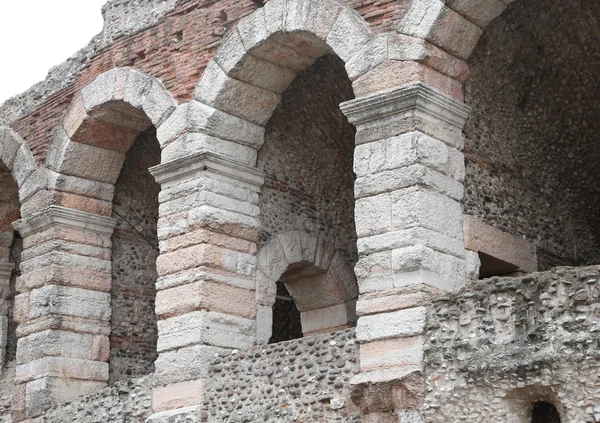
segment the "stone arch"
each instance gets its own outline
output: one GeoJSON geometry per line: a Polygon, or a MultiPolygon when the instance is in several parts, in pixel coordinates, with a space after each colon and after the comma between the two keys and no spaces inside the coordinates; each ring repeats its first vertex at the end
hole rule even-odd
{"type": "Polygon", "coordinates": [[[77,192],[79,202],[68,204],[72,208],[112,216],[113,227],[107,233],[110,241],[103,257],[107,262],[103,270],[110,275],[110,283],[102,288],[110,297],[110,313],[108,317],[110,326],[109,377],[110,382],[151,373],[156,357],[156,342],[157,334],[155,312],[157,239],[158,193],[160,189],[148,171],[150,167],[160,164],[160,149],[154,132],[175,109],[177,103],[170,93],[158,79],[132,68],[115,68],[99,75],[88,85],[75,95],[49,149],[46,162],[50,178],[49,190],[77,192]]]}
{"type": "Polygon", "coordinates": [[[15,333],[14,302],[16,279],[20,265],[22,245],[13,228],[13,223],[20,218],[22,202],[39,182],[40,171],[25,141],[15,132],[11,129],[2,127],[0,131],[0,374],[7,363],[14,360],[17,342],[15,333]]]}
{"type": "Polygon", "coordinates": [[[258,344],[268,342],[272,332],[272,308],[276,298],[276,285],[279,280],[284,283],[301,314],[302,330],[304,335],[352,325],[356,322],[355,306],[358,295],[358,288],[354,273],[341,254],[320,235],[294,231],[276,235],[259,250],[257,258],[256,285],[257,311],[257,340],[258,344]]]}
{"type": "Polygon", "coordinates": [[[423,39],[461,59],[466,60],[470,57],[482,34],[487,25],[500,15],[513,0],[450,0],[446,1],[438,0],[414,0],[410,5],[406,13],[399,24],[398,30],[402,34],[423,39]]]}
{"type": "MultiPolygon", "coordinates": [[[[66,115],[57,129],[55,137],[50,145],[46,161],[47,168],[60,174],[82,178],[101,183],[114,184],[118,177],[127,152],[139,134],[154,125],[157,129],[175,109],[177,104],[171,94],[158,79],[132,68],[115,68],[99,75],[96,79],[76,94],[66,115]]],[[[97,183],[90,187],[92,197],[96,195],[97,183]]]]}
{"type": "Polygon", "coordinates": [[[237,26],[221,44],[196,87],[193,101],[180,106],[158,131],[158,137],[163,147],[163,161],[174,160],[201,150],[224,154],[250,166],[255,165],[256,153],[263,143],[265,126],[281,99],[281,95],[296,77],[297,73],[311,66],[318,57],[327,54],[335,54],[346,63],[368,53],[362,50],[375,36],[367,22],[355,11],[338,0],[272,0],[263,7],[241,20],[237,26]],[[191,132],[203,132],[194,137],[181,135],[191,132]]]}

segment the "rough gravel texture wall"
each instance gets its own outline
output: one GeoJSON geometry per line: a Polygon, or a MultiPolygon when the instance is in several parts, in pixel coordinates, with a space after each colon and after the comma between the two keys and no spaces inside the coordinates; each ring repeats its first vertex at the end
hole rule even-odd
{"type": "Polygon", "coordinates": [[[359,370],[358,346],[353,329],[298,339],[265,346],[256,346],[247,351],[225,351],[215,359],[209,370],[210,384],[206,391],[202,420],[215,423],[252,422],[286,423],[291,422],[360,422],[360,414],[350,399],[348,382],[359,370]]]}
{"type": "Polygon", "coordinates": [[[115,188],[113,216],[118,222],[113,235],[111,296],[112,298],[110,374],[110,382],[149,374],[153,372],[156,353],[157,332],[155,306],[156,258],[158,254],[157,224],[158,214],[158,195],[160,188],[147,170],[160,162],[160,148],[153,129],[141,134],[128,152],[125,162],[115,188]]]}
{"type": "Polygon", "coordinates": [[[142,423],[152,414],[151,403],[152,376],[147,376],[129,381],[121,381],[111,387],[94,394],[81,397],[54,407],[47,412],[42,421],[48,423],[142,423]]]}
{"type": "Polygon", "coordinates": [[[560,264],[578,265],[600,263],[600,221],[597,216],[600,205],[600,152],[597,135],[600,130],[599,88],[598,71],[600,64],[600,26],[600,3],[583,0],[533,0],[514,2],[485,32],[471,60],[471,76],[466,88],[467,100],[473,110],[465,129],[467,157],[465,212],[482,218],[495,227],[533,241],[539,249],[539,266],[541,270],[560,264]]]}
{"type": "Polygon", "coordinates": [[[353,98],[352,88],[340,58],[332,56],[324,56],[316,61],[314,65],[300,74],[283,95],[282,101],[275,111],[266,128],[265,142],[258,154],[258,167],[266,173],[266,180],[260,195],[259,203],[264,242],[280,233],[292,231],[323,232],[328,238],[329,242],[346,255],[349,264],[353,266],[357,259],[354,213],[354,175],[352,166],[354,147],[354,129],[340,111],[339,103],[353,98]]]}
{"type": "Polygon", "coordinates": [[[426,333],[426,399],[422,414],[426,422],[463,422],[474,423],[495,422],[530,423],[533,403],[537,401],[552,402],[559,409],[563,423],[588,422],[600,422],[600,387],[597,382],[600,375],[600,266],[576,268],[560,268],[519,278],[493,278],[472,283],[456,295],[436,298],[429,309],[426,333]]]}

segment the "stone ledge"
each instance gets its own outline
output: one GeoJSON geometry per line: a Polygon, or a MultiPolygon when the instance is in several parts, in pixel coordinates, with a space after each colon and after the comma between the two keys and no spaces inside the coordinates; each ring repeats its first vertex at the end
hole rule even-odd
{"type": "Polygon", "coordinates": [[[115,219],[86,212],[67,208],[60,206],[50,206],[32,218],[19,220],[13,224],[15,230],[19,231],[22,236],[27,236],[41,231],[52,225],[75,228],[98,233],[111,235],[117,223],[115,219]]]}

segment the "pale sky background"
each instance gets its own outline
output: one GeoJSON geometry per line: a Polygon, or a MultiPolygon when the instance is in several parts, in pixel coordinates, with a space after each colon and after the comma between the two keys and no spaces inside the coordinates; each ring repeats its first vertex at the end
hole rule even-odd
{"type": "Polygon", "coordinates": [[[50,68],[64,61],[86,45],[93,36],[101,32],[103,23],[101,7],[108,0],[0,0],[0,104],[10,97],[18,94],[45,78],[50,68]]]}

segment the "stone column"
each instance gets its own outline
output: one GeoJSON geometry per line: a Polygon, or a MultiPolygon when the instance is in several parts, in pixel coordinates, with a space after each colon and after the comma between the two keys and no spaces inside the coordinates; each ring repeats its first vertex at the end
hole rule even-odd
{"type": "Polygon", "coordinates": [[[464,165],[462,129],[468,110],[464,104],[423,83],[415,84],[355,99],[342,105],[343,112],[357,128],[355,158],[356,221],[359,257],[355,270],[359,285],[357,337],[360,343],[361,372],[353,381],[353,398],[360,406],[366,422],[398,422],[398,416],[419,406],[424,396],[423,367],[423,336],[428,298],[434,292],[458,290],[465,282],[465,252],[463,240],[461,201],[463,194],[464,165]]]}
{"type": "Polygon", "coordinates": [[[17,323],[17,364],[15,380],[16,386],[13,401],[13,419],[18,421],[39,416],[54,404],[107,387],[110,329],[111,237],[115,222],[112,218],[52,205],[33,217],[18,221],[14,225],[24,239],[21,268],[22,274],[17,280],[14,317],[17,323]]]}
{"type": "Polygon", "coordinates": [[[262,172],[215,153],[199,152],[152,168],[151,172],[161,185],[158,230],[161,252],[156,264],[158,274],[156,304],[159,336],[153,399],[154,419],[161,421],[165,414],[180,413],[202,404],[209,360],[223,348],[246,349],[256,342],[256,298],[255,289],[256,245],[260,232],[258,194],[263,182],[262,172]]]}
{"type": "Polygon", "coordinates": [[[10,282],[12,274],[15,265],[11,263],[0,263],[0,373],[1,375],[6,363],[6,357],[8,340],[9,312],[11,296],[10,287],[10,282]]]}

